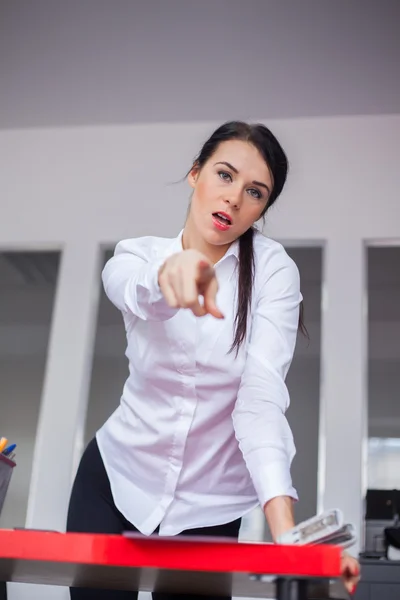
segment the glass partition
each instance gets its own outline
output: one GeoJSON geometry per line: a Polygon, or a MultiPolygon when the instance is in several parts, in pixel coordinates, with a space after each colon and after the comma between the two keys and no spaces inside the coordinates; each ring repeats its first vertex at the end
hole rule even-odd
{"type": "MultiPolygon", "coordinates": [[[[128,375],[128,362],[124,355],[126,347],[125,331],[122,316],[119,310],[114,307],[105,294],[101,281],[98,282],[101,287],[96,334],[91,381],[85,432],[85,445],[90,441],[96,432],[118,406],[124,383],[128,375]]],[[[113,251],[107,250],[104,254],[104,265],[112,255],[113,251]]]]}
{"type": "Polygon", "coordinates": [[[374,489],[400,489],[400,282],[400,245],[398,246],[372,246],[367,249],[368,265],[368,437],[368,487],[374,489]]]}
{"type": "Polygon", "coordinates": [[[4,528],[25,525],[34,446],[38,419],[54,299],[57,282],[60,256],[58,252],[0,252],[0,406],[1,410],[0,425],[0,436],[6,437],[10,443],[16,443],[16,464],[0,519],[0,526],[4,528]]]}
{"type": "Polygon", "coordinates": [[[295,504],[296,521],[300,521],[316,514],[317,506],[318,458],[320,398],[321,327],[322,279],[322,271],[323,249],[319,247],[293,247],[286,249],[299,268],[301,280],[301,288],[304,300],[304,310],[305,322],[309,335],[309,340],[299,332],[295,354],[287,379],[287,383],[291,399],[291,405],[288,411],[287,416],[293,432],[297,451],[293,464],[292,471],[293,482],[299,494],[299,502],[295,504]]]}

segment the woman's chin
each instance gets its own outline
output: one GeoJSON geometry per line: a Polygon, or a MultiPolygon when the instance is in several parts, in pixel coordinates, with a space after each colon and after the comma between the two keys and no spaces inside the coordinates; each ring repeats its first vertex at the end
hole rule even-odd
{"type": "Polygon", "coordinates": [[[222,246],[229,245],[234,242],[236,238],[231,234],[227,232],[222,232],[217,231],[213,232],[207,232],[204,238],[207,244],[218,246],[222,246]]]}
{"type": "Polygon", "coordinates": [[[209,244],[221,246],[230,244],[235,241],[237,237],[234,231],[230,228],[226,230],[221,230],[212,223],[210,227],[205,227],[201,233],[204,240],[209,244]]]}

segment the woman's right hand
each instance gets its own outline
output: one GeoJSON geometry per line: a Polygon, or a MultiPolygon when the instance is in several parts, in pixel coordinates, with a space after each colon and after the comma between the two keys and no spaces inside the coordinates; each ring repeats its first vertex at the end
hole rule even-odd
{"type": "Polygon", "coordinates": [[[198,317],[210,314],[217,318],[224,318],[216,304],[216,297],[218,289],[218,284],[214,267],[207,257],[196,250],[188,249],[170,256],[161,267],[158,274],[158,283],[168,305],[173,308],[189,308],[198,317]],[[199,296],[203,297],[203,305],[199,300],[199,296]]]}

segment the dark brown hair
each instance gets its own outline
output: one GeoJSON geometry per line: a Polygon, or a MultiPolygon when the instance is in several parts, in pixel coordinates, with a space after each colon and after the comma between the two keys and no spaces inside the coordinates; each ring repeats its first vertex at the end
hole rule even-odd
{"type": "MultiPolygon", "coordinates": [[[[211,157],[222,142],[233,140],[239,140],[251,143],[259,152],[264,159],[272,175],[273,187],[267,204],[261,215],[262,218],[267,211],[275,202],[282,191],[287,177],[288,163],[285,153],[277,139],[267,127],[261,124],[250,124],[239,121],[232,121],[224,124],[217,129],[204,144],[194,163],[200,170],[211,157]]],[[[235,321],[235,333],[231,350],[238,350],[246,336],[248,311],[251,304],[254,275],[254,256],[253,239],[255,230],[252,226],[239,238],[239,280],[238,303],[235,321]]],[[[303,311],[303,303],[300,304],[299,327],[303,334],[308,335],[304,324],[303,311]]]]}

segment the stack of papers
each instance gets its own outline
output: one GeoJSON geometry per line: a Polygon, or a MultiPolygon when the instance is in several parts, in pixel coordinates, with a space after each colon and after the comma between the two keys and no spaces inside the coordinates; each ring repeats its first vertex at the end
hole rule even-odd
{"type": "Polygon", "coordinates": [[[356,541],[355,531],[351,524],[344,523],[343,515],[339,509],[332,509],[302,522],[280,536],[277,541],[281,544],[297,545],[310,544],[332,544],[347,548],[353,545],[356,541]]]}

